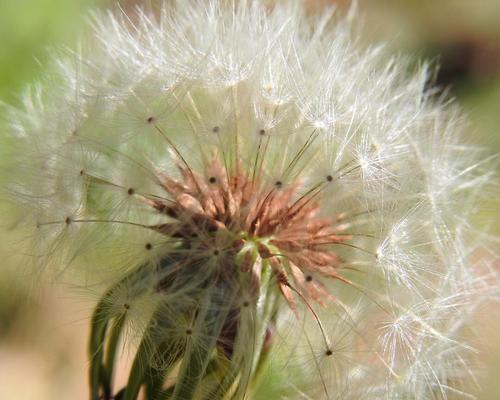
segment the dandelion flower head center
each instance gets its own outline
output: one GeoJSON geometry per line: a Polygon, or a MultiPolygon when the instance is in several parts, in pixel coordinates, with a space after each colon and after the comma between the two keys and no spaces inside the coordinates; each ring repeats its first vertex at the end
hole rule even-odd
{"type": "Polygon", "coordinates": [[[217,276],[231,280],[240,272],[251,272],[259,280],[261,264],[255,260],[267,260],[287,301],[293,306],[293,299],[289,290],[291,277],[300,286],[313,286],[312,290],[306,290],[305,294],[320,302],[325,294],[313,280],[311,274],[317,273],[323,276],[338,278],[336,271],[340,265],[340,257],[327,246],[351,240],[350,234],[344,233],[345,225],[326,217],[320,216],[320,204],[315,198],[321,190],[320,184],[299,196],[299,180],[285,186],[282,181],[268,182],[248,173],[240,162],[233,173],[223,165],[215,155],[202,173],[194,171],[187,165],[178,165],[181,179],[172,178],[166,173],[159,173],[160,184],[173,201],[144,199],[147,203],[158,211],[169,216],[173,221],[154,226],[153,229],[167,236],[180,239],[187,248],[194,250],[202,257],[217,258],[217,276]]]}

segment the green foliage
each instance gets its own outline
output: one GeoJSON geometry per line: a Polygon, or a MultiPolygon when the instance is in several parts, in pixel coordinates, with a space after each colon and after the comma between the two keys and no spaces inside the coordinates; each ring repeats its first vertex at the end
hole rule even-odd
{"type": "Polygon", "coordinates": [[[45,46],[68,43],[76,34],[88,7],[96,4],[98,0],[1,0],[0,5],[0,96],[1,100],[16,101],[15,93],[26,84],[39,69],[38,60],[42,63],[47,59],[48,53],[45,46]]]}

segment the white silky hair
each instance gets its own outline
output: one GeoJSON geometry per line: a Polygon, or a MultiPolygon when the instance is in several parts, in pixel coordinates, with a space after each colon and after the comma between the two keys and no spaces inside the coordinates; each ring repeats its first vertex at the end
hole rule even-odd
{"type": "MultiPolygon", "coordinates": [[[[12,207],[15,223],[30,243],[27,249],[38,269],[77,274],[88,285],[119,281],[130,270],[145,263],[158,264],[173,247],[168,237],[144,228],[165,221],[138,198],[142,195],[168,197],[158,182],[158,172],[178,177],[179,156],[194,170],[200,172],[215,153],[232,169],[238,157],[249,174],[261,162],[263,185],[299,183],[303,194],[320,181],[324,187],[319,200],[322,215],[341,219],[353,236],[349,246],[337,246],[345,265],[341,272],[352,284],[322,281],[334,298],[329,306],[317,311],[330,341],[333,358],[325,357],[325,344],[307,307],[298,311],[302,319],[284,310],[276,328],[277,345],[270,364],[290,366],[290,382],[280,382],[281,398],[348,399],[473,399],[476,389],[478,313],[483,305],[498,297],[498,276],[493,268],[494,252],[489,249],[492,237],[471,223],[485,197],[495,195],[494,161],[463,139],[469,128],[457,108],[426,91],[434,67],[425,63],[414,68],[403,56],[388,56],[384,46],[363,47],[358,38],[355,9],[345,16],[331,9],[318,16],[307,14],[298,2],[282,2],[270,7],[263,1],[182,1],[165,3],[157,15],[138,8],[132,17],[122,12],[93,13],[90,32],[74,50],[65,50],[54,56],[53,67],[43,81],[25,92],[21,108],[8,107],[1,140],[9,150],[0,162],[3,193],[12,207]]],[[[117,304],[158,300],[147,279],[129,287],[123,282],[123,296],[116,295],[117,304]]],[[[183,289],[172,298],[185,302],[183,289]]]]}

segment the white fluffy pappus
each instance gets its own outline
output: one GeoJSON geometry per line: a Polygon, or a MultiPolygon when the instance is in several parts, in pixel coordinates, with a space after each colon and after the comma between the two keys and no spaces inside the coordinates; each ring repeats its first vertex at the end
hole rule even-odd
{"type": "Polygon", "coordinates": [[[308,15],[298,3],[280,2],[271,8],[262,1],[189,1],[165,3],[157,15],[140,9],[131,17],[123,13],[95,13],[90,34],[77,49],[57,56],[44,81],[25,94],[22,108],[9,108],[3,126],[2,190],[15,215],[15,228],[29,238],[31,259],[38,269],[78,275],[89,288],[101,287],[105,290],[92,319],[90,346],[90,399],[136,399],[142,386],[146,399],[234,399],[253,398],[322,399],[471,399],[478,390],[477,315],[481,307],[498,297],[498,283],[487,233],[476,229],[471,222],[493,180],[491,160],[482,158],[482,151],[464,142],[465,123],[456,108],[426,91],[431,67],[411,68],[403,57],[388,57],[382,46],[362,47],[355,32],[355,11],[340,17],[330,9],[317,16],[308,15]],[[114,388],[112,376],[125,330],[138,342],[127,388],[114,388]]]}

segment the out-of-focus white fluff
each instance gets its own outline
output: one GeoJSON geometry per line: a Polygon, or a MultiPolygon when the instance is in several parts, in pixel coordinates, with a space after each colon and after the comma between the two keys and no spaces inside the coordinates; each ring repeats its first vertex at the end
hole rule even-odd
{"type": "MultiPolygon", "coordinates": [[[[263,161],[266,180],[286,184],[299,180],[304,193],[319,181],[330,178],[320,197],[321,212],[330,217],[345,213],[345,222],[354,236],[350,246],[338,246],[345,265],[340,274],[353,284],[323,282],[336,300],[317,311],[329,338],[333,357],[326,356],[318,327],[305,306],[299,320],[285,310],[278,324],[272,361],[289,380],[270,375],[282,398],[321,399],[470,399],[475,391],[477,312],[496,295],[497,277],[492,267],[487,235],[470,223],[493,176],[490,162],[481,158],[481,151],[464,142],[463,133],[468,128],[455,108],[428,95],[429,66],[411,69],[402,57],[388,57],[382,46],[363,48],[358,42],[353,22],[355,13],[341,17],[329,11],[318,17],[308,16],[295,2],[265,7],[262,1],[185,1],[164,5],[156,17],[140,10],[132,17],[113,13],[93,15],[91,35],[82,40],[79,50],[56,56],[54,72],[25,95],[22,109],[11,109],[5,126],[9,133],[2,138],[11,150],[2,161],[3,186],[17,213],[16,221],[32,239],[30,252],[39,267],[71,271],[84,276],[86,282],[112,281],[144,262],[159,262],[170,246],[167,239],[156,232],[140,230],[133,224],[150,225],[161,222],[135,195],[163,196],[154,174],[161,169],[175,175],[177,156],[151,125],[151,118],[167,133],[189,165],[198,171],[215,151],[231,164],[237,139],[244,168],[251,169],[263,135],[269,140],[263,161]],[[314,139],[292,168],[287,168],[312,134],[314,139]]],[[[124,296],[139,289],[141,296],[131,295],[127,302],[157,296],[144,288],[124,288],[124,296]]]]}

